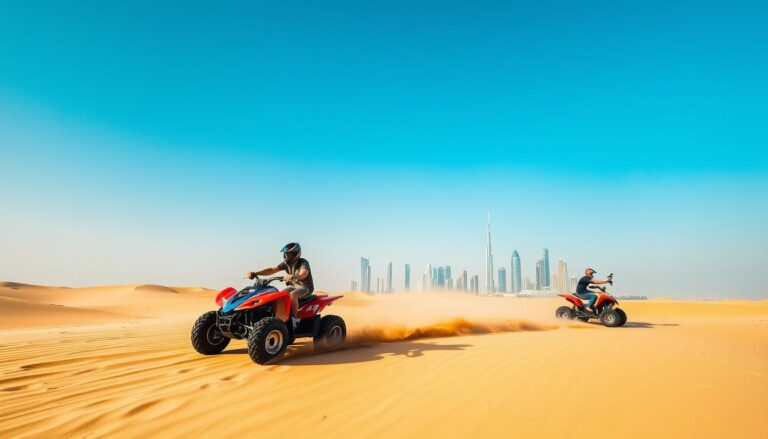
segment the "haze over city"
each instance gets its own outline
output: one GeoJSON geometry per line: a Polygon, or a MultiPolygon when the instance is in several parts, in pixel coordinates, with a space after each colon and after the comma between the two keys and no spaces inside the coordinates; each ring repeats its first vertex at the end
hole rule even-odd
{"type": "Polygon", "coordinates": [[[567,260],[571,274],[593,266],[600,274],[615,273],[617,293],[675,297],[765,297],[768,293],[768,167],[765,8],[752,4],[660,3],[637,11],[626,5],[600,5],[600,21],[594,20],[588,5],[548,2],[524,5],[490,2],[484,8],[459,4],[348,2],[343,9],[310,4],[239,4],[211,12],[154,3],[152,17],[110,4],[71,5],[55,2],[36,8],[24,2],[4,2],[0,7],[0,121],[0,279],[52,285],[126,284],[140,282],[219,288],[241,282],[245,271],[276,265],[285,242],[300,241],[320,290],[344,291],[359,274],[359,257],[370,258],[375,276],[384,276],[387,263],[394,263],[394,289],[402,288],[402,267],[408,262],[418,280],[429,262],[484,275],[486,212],[491,213],[496,261],[508,266],[513,250],[519,251],[524,276],[532,277],[539,250],[548,247],[551,261],[567,260]]]}

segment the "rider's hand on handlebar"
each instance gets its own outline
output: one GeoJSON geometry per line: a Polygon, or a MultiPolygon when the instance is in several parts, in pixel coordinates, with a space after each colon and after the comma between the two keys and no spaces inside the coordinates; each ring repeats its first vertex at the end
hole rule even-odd
{"type": "Polygon", "coordinates": [[[292,280],[293,276],[289,274],[287,274],[283,276],[282,279],[284,282],[287,282],[292,280]]]}

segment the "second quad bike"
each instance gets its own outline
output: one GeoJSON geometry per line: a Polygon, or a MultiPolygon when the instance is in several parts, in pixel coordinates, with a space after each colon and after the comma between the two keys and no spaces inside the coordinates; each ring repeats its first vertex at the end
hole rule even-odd
{"type": "Polygon", "coordinates": [[[298,316],[300,320],[295,330],[290,320],[291,310],[291,300],[289,291],[285,290],[281,291],[270,285],[273,281],[282,280],[281,276],[261,279],[256,276],[254,284],[238,291],[234,288],[227,288],[218,293],[216,300],[219,310],[206,312],[199,317],[192,328],[191,337],[193,347],[198,352],[205,355],[214,355],[222,352],[232,339],[247,339],[249,357],[257,364],[265,364],[278,361],[284,354],[288,345],[293,344],[296,338],[312,337],[314,347],[333,348],[344,344],[346,337],[346,328],[344,320],[338,316],[332,315],[320,316],[321,311],[343,296],[332,296],[322,293],[313,294],[299,301],[298,316]]]}
{"type": "MultiPolygon", "coordinates": [[[[559,293],[558,295],[566,299],[573,306],[562,306],[556,309],[556,317],[562,319],[576,319],[586,322],[593,318],[599,319],[604,326],[611,327],[623,326],[627,321],[627,315],[622,309],[618,307],[618,301],[611,294],[607,293],[605,287],[596,287],[599,291],[591,291],[599,296],[594,304],[595,313],[592,313],[587,310],[581,298],[569,293],[559,293]]],[[[613,272],[608,277],[610,285],[613,285],[613,272]]]]}

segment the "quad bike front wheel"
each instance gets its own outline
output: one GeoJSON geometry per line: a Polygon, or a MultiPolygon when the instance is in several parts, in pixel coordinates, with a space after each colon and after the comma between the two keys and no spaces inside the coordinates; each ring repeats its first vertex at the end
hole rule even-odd
{"type": "Polygon", "coordinates": [[[621,325],[622,318],[618,311],[615,309],[610,308],[603,311],[600,315],[600,319],[602,324],[607,327],[616,327],[621,325]]]}
{"type": "Polygon", "coordinates": [[[193,326],[191,333],[191,339],[194,349],[198,352],[205,355],[213,355],[222,352],[230,342],[230,338],[223,335],[216,324],[216,311],[209,311],[199,317],[193,326]]]}
{"type": "Polygon", "coordinates": [[[285,323],[277,317],[267,317],[259,321],[250,333],[248,337],[248,351],[249,355],[254,362],[258,364],[267,364],[279,360],[284,354],[289,343],[289,332],[285,323]]]}
{"type": "Polygon", "coordinates": [[[619,308],[615,308],[615,310],[618,314],[620,318],[620,321],[619,326],[623,326],[627,321],[627,316],[625,312],[621,309],[619,308]]]}
{"type": "Polygon", "coordinates": [[[341,317],[332,315],[322,317],[319,332],[313,339],[313,344],[314,348],[325,349],[335,348],[344,344],[346,337],[346,326],[344,321],[341,317]]]}
{"type": "Polygon", "coordinates": [[[575,315],[573,310],[570,308],[566,306],[562,306],[556,309],[556,318],[561,319],[565,319],[570,320],[574,319],[575,315]]]}

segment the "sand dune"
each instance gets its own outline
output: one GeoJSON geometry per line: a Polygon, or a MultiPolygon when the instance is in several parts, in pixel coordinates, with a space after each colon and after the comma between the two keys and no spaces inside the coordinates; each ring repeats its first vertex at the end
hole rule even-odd
{"type": "Polygon", "coordinates": [[[0,328],[15,328],[82,324],[86,322],[91,323],[106,323],[121,319],[126,319],[128,316],[102,311],[76,308],[53,304],[38,303],[22,299],[7,297],[0,297],[0,328]]]}
{"type": "Polygon", "coordinates": [[[223,354],[205,358],[191,349],[188,329],[198,314],[213,307],[214,290],[140,285],[67,289],[6,283],[0,285],[0,437],[186,437],[209,436],[276,437],[311,433],[319,437],[512,437],[761,437],[768,396],[768,301],[696,302],[656,301],[622,303],[631,318],[625,329],[554,321],[551,316],[559,301],[480,298],[449,294],[382,297],[349,294],[327,310],[347,319],[351,344],[342,350],[317,354],[306,341],[290,348],[281,364],[260,367],[250,361],[243,341],[234,341],[223,354]]]}

